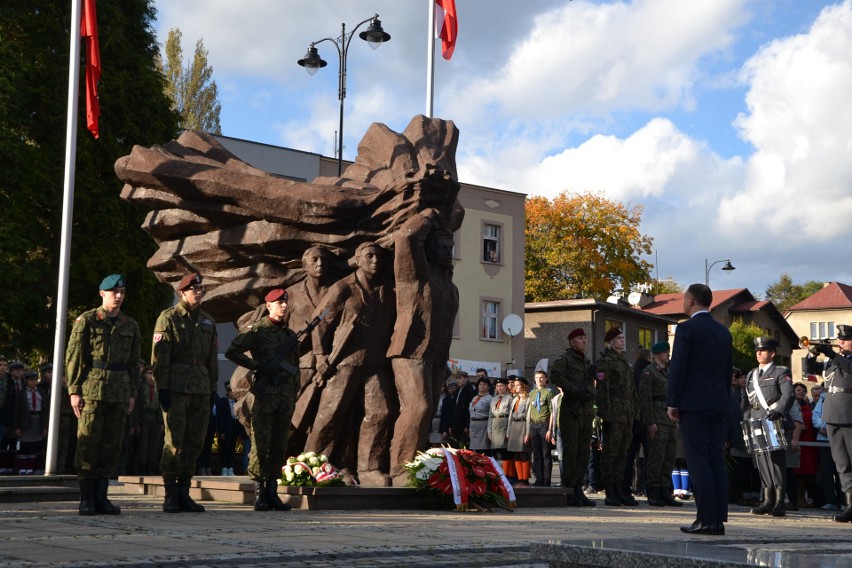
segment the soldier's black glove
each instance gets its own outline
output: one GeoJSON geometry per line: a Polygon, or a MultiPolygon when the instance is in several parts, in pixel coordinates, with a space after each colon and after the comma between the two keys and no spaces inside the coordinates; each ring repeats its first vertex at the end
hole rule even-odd
{"type": "Polygon", "coordinates": [[[770,410],[768,413],[767,418],[772,421],[780,419],[784,416],[782,413],[776,410],[770,410]]]}
{"type": "Polygon", "coordinates": [[[171,394],[169,390],[165,389],[157,392],[159,402],[161,407],[164,412],[168,412],[171,404],[171,394]]]}
{"type": "Polygon", "coordinates": [[[837,352],[828,344],[819,344],[815,346],[815,350],[819,353],[823,355],[830,360],[833,359],[837,352]]]}

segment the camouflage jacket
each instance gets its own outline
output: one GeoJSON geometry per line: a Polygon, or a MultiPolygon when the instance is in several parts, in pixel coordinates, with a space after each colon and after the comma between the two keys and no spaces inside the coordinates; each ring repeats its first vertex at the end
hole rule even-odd
{"type": "Polygon", "coordinates": [[[218,376],[218,339],[215,322],[211,316],[200,308],[190,311],[187,305],[182,302],[161,312],[157,320],[153,337],[152,362],[155,382],[158,390],[167,390],[188,394],[208,394],[217,392],[218,376]]]}
{"type": "Polygon", "coordinates": [[[640,378],[638,395],[640,408],[641,421],[648,426],[652,424],[674,426],[673,422],[667,417],[667,404],[666,400],[668,383],[668,367],[659,368],[656,363],[651,363],[644,369],[640,378]]]}
{"type": "Polygon", "coordinates": [[[595,413],[594,407],[596,392],[594,384],[594,377],[591,376],[592,364],[583,354],[569,348],[566,352],[555,360],[550,369],[550,381],[553,385],[562,389],[563,393],[561,400],[559,413],[568,412],[579,417],[592,417],[595,413]]]}
{"type": "Polygon", "coordinates": [[[626,422],[631,424],[638,415],[638,403],[636,389],[633,379],[632,369],[622,353],[618,353],[609,348],[597,362],[596,368],[598,414],[606,422],[626,422]]]}
{"type": "Polygon", "coordinates": [[[126,402],[136,395],[141,376],[138,365],[140,357],[140,334],[137,322],[120,311],[114,322],[101,307],[82,313],[75,321],[66,351],[65,363],[69,395],[82,395],[85,399],[109,402],[126,402]]]}
{"type": "MultiPolygon", "coordinates": [[[[267,317],[264,318],[233,339],[226,352],[226,357],[238,365],[255,371],[259,365],[272,360],[278,347],[297,335],[285,325],[278,326],[267,317]],[[250,351],[251,357],[245,354],[250,351]]],[[[276,377],[279,381],[266,387],[263,392],[292,392],[295,376],[281,369],[276,377]]],[[[299,347],[290,352],[285,360],[295,367],[299,367],[299,347]]]]}

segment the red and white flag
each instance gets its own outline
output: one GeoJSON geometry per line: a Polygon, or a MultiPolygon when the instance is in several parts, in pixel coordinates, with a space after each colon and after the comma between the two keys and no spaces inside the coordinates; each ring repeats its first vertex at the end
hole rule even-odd
{"type": "Polygon", "coordinates": [[[96,10],[96,0],[84,0],[82,10],[81,36],[86,39],[86,104],[87,126],[95,138],[99,137],[98,119],[100,114],[99,102],[97,89],[101,74],[101,69],[96,10]]]}
{"type": "Polygon", "coordinates": [[[435,0],[437,12],[436,22],[438,29],[438,37],[440,37],[442,42],[442,55],[444,59],[450,60],[453,54],[457,37],[458,23],[455,0],[435,0]]]}

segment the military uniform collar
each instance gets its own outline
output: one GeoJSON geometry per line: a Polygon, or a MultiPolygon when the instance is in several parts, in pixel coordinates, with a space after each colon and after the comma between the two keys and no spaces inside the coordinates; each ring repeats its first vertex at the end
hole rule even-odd
{"type": "MultiPolygon", "coordinates": [[[[97,308],[96,313],[96,318],[100,321],[112,321],[112,317],[108,315],[102,306],[97,308]]],[[[123,312],[119,311],[114,321],[115,325],[123,325],[126,321],[126,317],[123,312]]]]}

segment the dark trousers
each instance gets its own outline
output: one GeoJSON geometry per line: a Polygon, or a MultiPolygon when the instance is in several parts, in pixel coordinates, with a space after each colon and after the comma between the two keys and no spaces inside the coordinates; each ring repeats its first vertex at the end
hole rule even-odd
{"type": "Polygon", "coordinates": [[[601,453],[599,444],[597,438],[593,438],[591,444],[592,446],[588,458],[588,462],[585,481],[586,486],[590,487],[597,491],[601,490],[603,486],[600,475],[600,459],[601,453]]]}
{"type": "Polygon", "coordinates": [[[840,503],[839,497],[839,482],[836,467],[832,457],[831,448],[819,447],[819,472],[823,495],[825,504],[836,505],[840,503]]]}
{"type": "Polygon", "coordinates": [[[647,430],[644,424],[634,420],[633,435],[628,449],[623,484],[624,488],[632,488],[634,492],[641,492],[645,493],[647,489],[647,482],[649,450],[649,443],[647,430]],[[640,461],[637,468],[637,457],[640,446],[643,451],[644,459],[640,461]],[[636,483],[634,487],[634,472],[636,479],[636,483]]]}
{"type": "Polygon", "coordinates": [[[760,476],[763,489],[780,489],[783,491],[786,486],[786,455],[784,449],[780,450],[755,454],[755,460],[760,476]]]}
{"type": "Polygon", "coordinates": [[[697,521],[707,524],[717,524],[727,521],[728,511],[728,478],[724,458],[724,443],[728,435],[727,413],[713,413],[680,411],[680,428],[690,477],[694,490],[697,508],[697,521]]]}
{"type": "Polygon", "coordinates": [[[532,466],[536,481],[535,486],[550,486],[551,482],[552,462],[552,456],[550,443],[545,439],[549,426],[548,422],[539,424],[530,424],[529,433],[531,440],[532,466]]]}
{"type": "Polygon", "coordinates": [[[841,489],[843,493],[847,493],[852,492],[852,425],[847,425],[839,426],[832,424],[827,424],[826,428],[832,455],[840,480],[841,489]]]}

